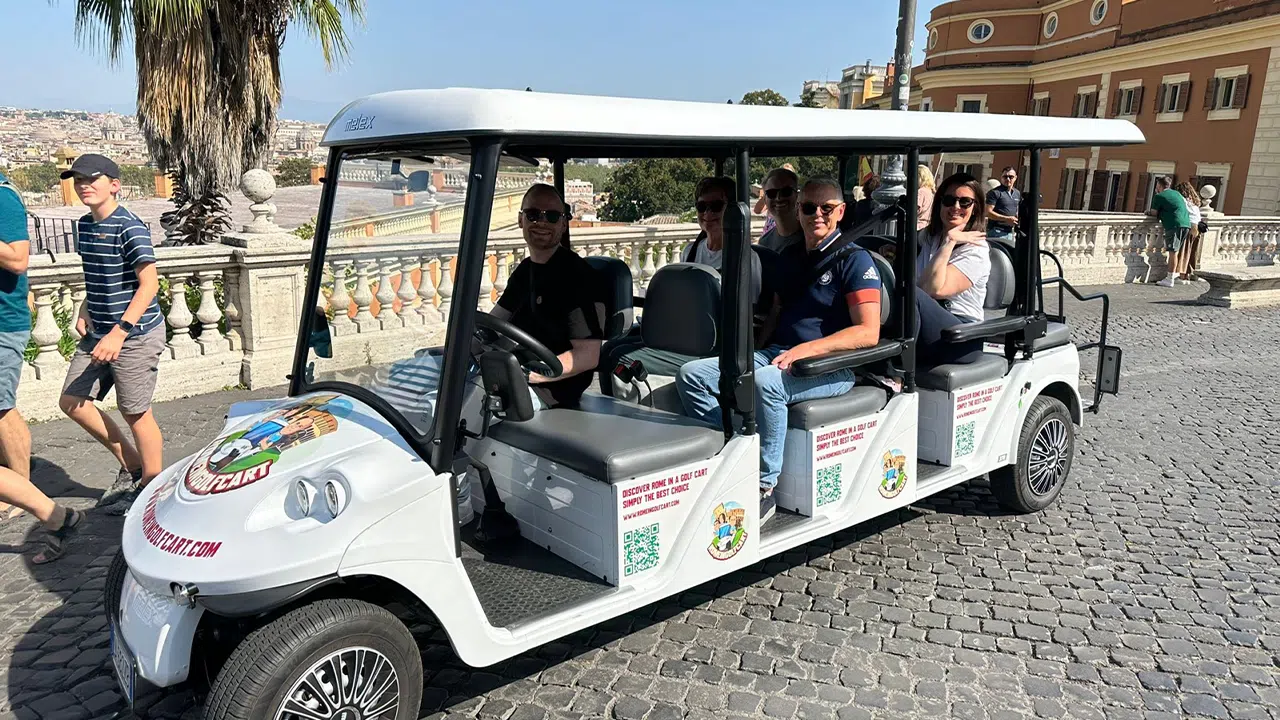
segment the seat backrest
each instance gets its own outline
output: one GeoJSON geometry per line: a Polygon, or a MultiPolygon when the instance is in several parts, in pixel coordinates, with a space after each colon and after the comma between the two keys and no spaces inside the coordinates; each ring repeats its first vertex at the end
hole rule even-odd
{"type": "Polygon", "coordinates": [[[1015,277],[1012,259],[1012,249],[1002,243],[990,243],[989,250],[991,269],[987,284],[984,308],[994,310],[1005,309],[1012,303],[1015,293],[1015,277]]]}
{"type": "Polygon", "coordinates": [[[621,259],[602,256],[588,256],[583,259],[597,272],[603,293],[606,312],[604,331],[606,340],[618,339],[629,333],[633,323],[633,280],[629,265],[621,259]]]}
{"type": "Polygon", "coordinates": [[[721,310],[721,283],[719,273],[707,266],[695,263],[673,263],[665,266],[656,272],[646,288],[641,336],[645,347],[699,357],[718,355],[720,338],[718,331],[718,322],[721,310]]]}
{"type": "Polygon", "coordinates": [[[896,285],[896,277],[891,263],[884,257],[876,252],[868,250],[876,267],[881,279],[881,291],[880,295],[881,309],[881,326],[887,324],[891,315],[893,292],[896,285]]]}

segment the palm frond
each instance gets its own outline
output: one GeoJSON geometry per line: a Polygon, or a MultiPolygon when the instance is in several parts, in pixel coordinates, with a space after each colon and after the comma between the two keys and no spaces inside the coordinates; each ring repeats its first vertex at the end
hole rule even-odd
{"type": "Polygon", "coordinates": [[[365,18],[365,0],[292,0],[290,20],[299,25],[312,37],[318,40],[327,69],[332,69],[349,55],[350,47],[349,39],[344,23],[344,17],[350,17],[352,21],[363,25],[365,18]]]}

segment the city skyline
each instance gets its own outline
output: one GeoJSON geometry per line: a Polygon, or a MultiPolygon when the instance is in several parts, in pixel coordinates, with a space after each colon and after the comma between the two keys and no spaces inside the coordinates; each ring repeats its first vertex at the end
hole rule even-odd
{"type": "MultiPolygon", "coordinates": [[[[764,34],[779,27],[776,6],[762,1],[708,3],[694,7],[667,0],[657,0],[639,9],[598,5],[580,0],[560,3],[555,13],[539,12],[513,0],[499,0],[485,4],[435,6],[386,0],[369,4],[366,25],[351,27],[351,54],[345,65],[327,73],[314,40],[292,28],[281,56],[283,88],[280,118],[325,123],[351,99],[377,92],[415,87],[473,86],[720,102],[768,87],[797,102],[805,80],[839,81],[843,68],[868,61],[881,66],[893,57],[898,4],[881,0],[816,0],[797,21],[793,40],[764,34]],[[830,28],[830,23],[876,30],[854,42],[814,40],[812,27],[830,28]],[[726,59],[719,38],[757,37],[745,59],[712,73],[726,59]],[[431,36],[425,46],[402,32],[406,28],[422,27],[431,36]],[[498,29],[480,40],[458,28],[498,29]],[[522,41],[524,36],[548,37],[554,31],[566,39],[522,41]],[[781,49],[788,62],[776,62],[773,46],[781,49]],[[601,55],[612,56],[613,62],[596,62],[601,55]]],[[[117,68],[109,68],[104,54],[75,40],[74,1],[25,3],[7,12],[14,25],[28,29],[8,42],[9,57],[40,57],[41,73],[11,74],[0,91],[0,105],[27,109],[133,113],[137,93],[131,47],[126,49],[117,68]],[[64,48],[50,56],[49,47],[64,48]]],[[[915,62],[923,60],[926,20],[940,0],[921,0],[917,9],[915,62]]]]}

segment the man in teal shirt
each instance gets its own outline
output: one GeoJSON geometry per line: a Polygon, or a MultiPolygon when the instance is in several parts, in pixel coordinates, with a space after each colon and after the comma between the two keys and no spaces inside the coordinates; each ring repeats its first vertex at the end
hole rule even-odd
{"type": "Polygon", "coordinates": [[[1156,284],[1167,287],[1174,287],[1176,276],[1187,271],[1188,256],[1185,251],[1191,226],[1189,214],[1185,198],[1172,188],[1172,179],[1166,175],[1156,179],[1154,196],[1151,209],[1146,212],[1147,216],[1157,216],[1163,225],[1165,232],[1168,270],[1169,274],[1156,284]]]}
{"type": "Polygon", "coordinates": [[[0,459],[4,466],[0,471],[0,521],[11,519],[25,510],[37,517],[49,532],[46,539],[46,548],[33,558],[35,565],[48,562],[62,555],[64,542],[84,517],[78,511],[56,504],[30,482],[30,434],[26,423],[16,408],[16,394],[31,329],[31,314],[27,303],[28,289],[27,271],[30,248],[25,208],[17,191],[0,172],[0,459]]]}

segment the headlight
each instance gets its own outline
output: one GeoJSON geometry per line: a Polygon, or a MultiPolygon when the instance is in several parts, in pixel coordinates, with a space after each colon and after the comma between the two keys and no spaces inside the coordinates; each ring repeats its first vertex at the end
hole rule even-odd
{"type": "Polygon", "coordinates": [[[336,517],[345,507],[347,500],[345,487],[338,482],[333,480],[328,480],[324,487],[324,496],[327,508],[331,516],[336,517]]]}
{"type": "Polygon", "coordinates": [[[315,494],[314,488],[308,483],[303,480],[298,480],[295,484],[295,498],[303,515],[309,515],[311,510],[315,494]]]}

